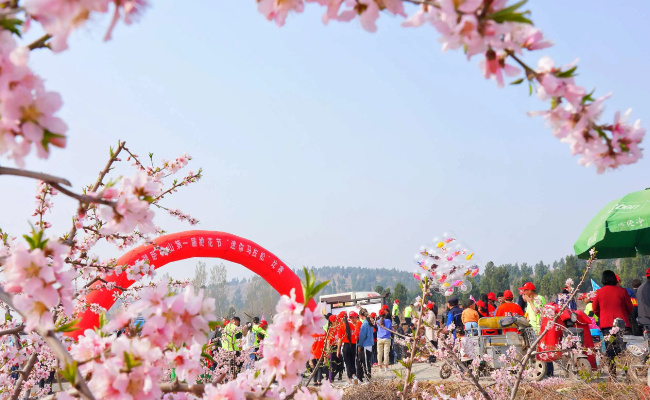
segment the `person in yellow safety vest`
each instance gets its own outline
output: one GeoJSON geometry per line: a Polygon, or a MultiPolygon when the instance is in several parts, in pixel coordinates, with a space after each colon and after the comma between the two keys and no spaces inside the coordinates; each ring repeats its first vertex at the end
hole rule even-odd
{"type": "Polygon", "coordinates": [[[240,318],[235,316],[232,319],[229,324],[224,327],[223,334],[221,340],[223,349],[229,351],[234,351],[238,352],[242,350],[239,341],[243,336],[243,334],[239,328],[240,324],[240,318]]]}
{"type": "Polygon", "coordinates": [[[392,310],[392,316],[397,325],[399,325],[399,299],[395,299],[394,302],[392,310]]]}
{"type": "Polygon", "coordinates": [[[253,325],[252,330],[254,337],[254,343],[255,351],[259,351],[259,343],[258,334],[260,334],[265,337],[266,335],[266,328],[268,324],[266,320],[262,320],[258,325],[253,325]]]}
{"type": "Polygon", "coordinates": [[[598,316],[593,312],[593,306],[592,301],[591,299],[587,299],[588,302],[586,306],[584,311],[587,316],[592,317],[593,317],[596,323],[598,324],[599,320],[598,316]]]}
{"type": "Polygon", "coordinates": [[[409,304],[404,310],[405,323],[410,326],[411,324],[412,315],[413,311],[413,304],[409,304]]]}

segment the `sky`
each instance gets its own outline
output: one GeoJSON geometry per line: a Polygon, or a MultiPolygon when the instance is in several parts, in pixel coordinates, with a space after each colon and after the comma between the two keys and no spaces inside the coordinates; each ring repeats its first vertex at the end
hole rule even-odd
{"type": "MultiPolygon", "coordinates": [[[[541,119],[528,117],[527,111],[547,108],[522,85],[501,88],[481,75],[477,58],[468,61],[460,51],[442,52],[433,27],[401,28],[400,19],[382,14],[377,34],[364,31],[358,22],[321,24],[322,8],[308,4],[304,13],[291,15],[282,29],[258,14],[255,1],[205,1],[192,3],[155,0],[139,21],[129,26],[119,24],[110,42],[101,41],[109,20],[99,17],[71,35],[70,50],[56,55],[41,49],[29,61],[50,89],[62,93],[65,104],[60,114],[69,125],[69,148],[56,151],[46,163],[30,158],[28,167],[71,179],[76,190],[94,179],[106,160],[109,146],[122,139],[139,154],[169,159],[186,152],[193,157],[190,169],[203,168],[205,179],[172,197],[165,205],[188,212],[201,221],[197,229],[224,231],[253,240],[274,253],[291,267],[332,265],[413,269],[413,254],[434,237],[451,230],[485,262],[551,262],[572,252],[574,241],[593,215],[612,199],[648,187],[649,154],[637,164],[602,174],[578,165],[567,145],[554,138],[541,119]]],[[[600,95],[613,92],[605,114],[610,121],[615,111],[633,108],[632,117],[650,123],[648,104],[650,51],[644,38],[650,37],[650,3],[635,1],[573,0],[529,1],[532,20],[556,46],[525,57],[532,66],[545,54],[566,65],[579,57],[578,82],[600,95]]],[[[33,207],[34,182],[3,176],[1,227],[15,236],[26,232],[33,207]]],[[[74,204],[66,199],[56,199],[62,213],[50,218],[56,232],[67,231],[74,204]]],[[[195,259],[166,266],[162,271],[181,278],[193,275],[195,259]]],[[[161,215],[158,223],[170,233],[191,227],[161,215]]],[[[231,267],[230,276],[251,276],[244,268],[231,267]]],[[[102,255],[119,256],[115,251],[101,248],[102,255]]]]}

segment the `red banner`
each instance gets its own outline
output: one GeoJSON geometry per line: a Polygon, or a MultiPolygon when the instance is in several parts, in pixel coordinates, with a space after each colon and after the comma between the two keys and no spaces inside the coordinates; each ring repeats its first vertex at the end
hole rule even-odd
{"type": "MultiPolygon", "coordinates": [[[[155,241],[156,245],[143,245],[128,252],[117,261],[118,265],[132,265],[139,260],[146,260],[157,269],[171,262],[182,260],[195,257],[218,258],[240,264],[260,276],[282,295],[289,295],[292,289],[295,289],[296,301],[303,302],[303,296],[300,279],[291,269],[272,253],[251,241],[228,233],[212,231],[188,231],[159,237],[155,241]]],[[[98,282],[90,287],[96,289],[89,292],[85,299],[89,303],[94,303],[108,310],[115,302],[113,293],[122,293],[119,289],[96,288],[104,285],[98,282]]],[[[67,334],[76,340],[87,329],[93,329],[99,325],[99,315],[89,310],[79,315],[80,320],[79,329],[67,334]]],[[[124,288],[130,287],[134,282],[128,279],[125,273],[108,276],[106,280],[124,288]]],[[[308,306],[313,310],[316,304],[312,299],[308,306]]]]}

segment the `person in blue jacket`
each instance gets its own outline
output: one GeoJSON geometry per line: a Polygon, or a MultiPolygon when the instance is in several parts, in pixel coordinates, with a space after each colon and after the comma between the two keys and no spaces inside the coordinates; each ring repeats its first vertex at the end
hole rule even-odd
{"type": "MultiPolygon", "coordinates": [[[[450,298],[447,302],[448,311],[446,323],[445,327],[448,332],[450,331],[449,327],[453,322],[455,326],[462,326],[462,320],[461,316],[463,309],[459,305],[459,298],[450,298]]],[[[452,331],[454,339],[456,338],[455,329],[451,330],[452,331]]]]}
{"type": "Polygon", "coordinates": [[[373,333],[373,329],[368,318],[368,311],[362,308],[359,313],[362,323],[359,333],[357,345],[357,377],[362,383],[364,376],[371,380],[372,355],[372,351],[374,342],[373,333]]]}

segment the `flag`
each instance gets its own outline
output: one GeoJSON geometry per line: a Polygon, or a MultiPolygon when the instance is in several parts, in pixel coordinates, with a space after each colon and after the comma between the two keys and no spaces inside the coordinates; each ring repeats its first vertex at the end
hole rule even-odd
{"type": "Polygon", "coordinates": [[[473,295],[470,295],[470,300],[472,300],[473,302],[477,302],[476,301],[473,297],[473,295]]]}
{"type": "Polygon", "coordinates": [[[592,289],[594,291],[595,291],[601,288],[593,279],[591,279],[592,289]]]}

